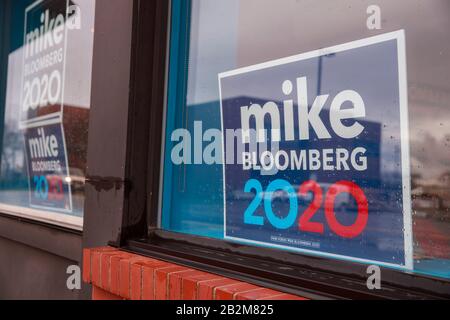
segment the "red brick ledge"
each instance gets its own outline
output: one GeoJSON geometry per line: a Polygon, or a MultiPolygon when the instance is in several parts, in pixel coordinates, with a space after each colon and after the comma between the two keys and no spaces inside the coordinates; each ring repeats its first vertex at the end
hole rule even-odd
{"type": "Polygon", "coordinates": [[[111,247],[102,247],[83,250],[83,281],[93,285],[92,300],[112,300],[116,299],[139,300],[308,300],[305,298],[292,295],[217,275],[170,263],[125,252],[111,247]]]}

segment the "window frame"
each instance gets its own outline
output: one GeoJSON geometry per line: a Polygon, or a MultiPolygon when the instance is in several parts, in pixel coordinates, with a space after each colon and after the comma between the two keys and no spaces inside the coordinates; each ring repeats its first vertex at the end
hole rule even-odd
{"type": "Polygon", "coordinates": [[[344,261],[240,244],[230,243],[225,241],[166,231],[161,229],[161,205],[164,200],[163,192],[164,160],[166,127],[165,127],[168,90],[167,86],[170,80],[170,34],[172,1],[158,0],[154,1],[134,0],[134,8],[131,73],[131,82],[127,147],[126,176],[125,180],[129,186],[125,196],[127,203],[123,211],[122,224],[122,231],[117,239],[111,239],[110,244],[131,252],[213,272],[245,281],[314,299],[427,299],[450,298],[449,281],[443,279],[381,267],[382,279],[382,290],[367,290],[367,264],[344,261]],[[144,152],[136,144],[144,144],[148,151],[144,152]]]}
{"type": "Polygon", "coordinates": [[[17,206],[0,203],[0,212],[11,216],[24,219],[33,220],[51,225],[62,227],[78,231],[83,231],[83,217],[76,216],[38,209],[17,206]]]}

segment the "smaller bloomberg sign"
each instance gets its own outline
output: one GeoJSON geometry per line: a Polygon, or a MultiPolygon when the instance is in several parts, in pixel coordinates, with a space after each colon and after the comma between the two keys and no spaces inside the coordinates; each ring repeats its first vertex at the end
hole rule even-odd
{"type": "Polygon", "coordinates": [[[219,74],[223,140],[224,178],[224,237],[229,240],[369,263],[374,263],[408,269],[413,269],[411,211],[405,39],[403,30],[332,47],[219,74]],[[241,133],[234,136],[228,135],[229,131],[241,133]],[[237,161],[227,161],[235,156],[237,161]],[[236,144],[230,149],[231,142],[236,144]]]}
{"type": "Polygon", "coordinates": [[[29,126],[24,132],[25,143],[28,167],[30,192],[30,206],[41,209],[71,212],[72,206],[71,189],[68,170],[66,150],[63,128],[58,119],[53,121],[49,121],[45,124],[39,124],[35,126],[29,126]]]}

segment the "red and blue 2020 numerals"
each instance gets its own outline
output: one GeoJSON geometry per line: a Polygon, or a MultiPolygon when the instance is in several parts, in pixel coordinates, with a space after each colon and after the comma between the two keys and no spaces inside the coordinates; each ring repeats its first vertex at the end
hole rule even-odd
{"type": "Polygon", "coordinates": [[[322,188],[317,182],[310,180],[303,183],[296,192],[294,188],[288,181],[280,179],[274,181],[270,183],[265,192],[259,180],[252,179],[247,181],[244,190],[246,193],[255,192],[255,197],[247,208],[244,213],[244,224],[263,226],[265,222],[265,217],[254,215],[257,209],[263,201],[264,203],[265,215],[270,224],[277,229],[289,229],[294,225],[298,217],[298,196],[305,197],[311,192],[313,194],[313,198],[309,206],[300,216],[298,220],[298,230],[305,232],[323,234],[326,226],[321,222],[313,222],[312,219],[324,203],[326,222],[331,230],[336,234],[344,238],[354,238],[360,235],[365,229],[368,219],[368,201],[362,189],[355,183],[348,181],[340,181],[330,186],[325,195],[322,188]],[[340,223],[336,217],[334,209],[336,197],[340,194],[345,192],[353,196],[357,204],[357,216],[355,222],[351,225],[347,226],[340,223]],[[273,194],[278,191],[282,191],[287,193],[289,201],[289,211],[285,217],[279,217],[273,212],[272,205],[273,194]]]}

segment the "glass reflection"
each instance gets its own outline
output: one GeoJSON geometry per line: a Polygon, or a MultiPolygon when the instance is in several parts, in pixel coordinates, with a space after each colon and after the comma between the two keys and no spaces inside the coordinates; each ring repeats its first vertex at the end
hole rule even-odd
{"type": "Polygon", "coordinates": [[[80,229],[82,224],[87,146],[88,122],[89,118],[95,1],[85,0],[24,0],[22,1],[4,1],[4,28],[1,32],[3,39],[1,50],[5,72],[1,74],[2,81],[0,106],[3,111],[2,132],[0,196],[0,207],[4,211],[80,229]]]}

